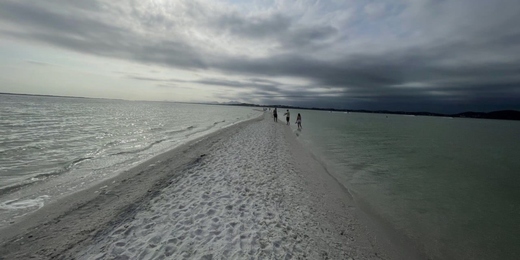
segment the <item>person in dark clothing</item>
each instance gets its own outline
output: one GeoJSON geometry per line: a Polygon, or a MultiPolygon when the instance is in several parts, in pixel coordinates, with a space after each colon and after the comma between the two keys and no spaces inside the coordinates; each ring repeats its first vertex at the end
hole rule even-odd
{"type": "Polygon", "coordinates": [[[290,119],[290,113],[288,109],[287,111],[284,115],[286,116],[287,125],[289,125],[290,119]]]}
{"type": "Polygon", "coordinates": [[[277,110],[275,107],[273,113],[274,118],[274,122],[277,122],[277,110]]]}

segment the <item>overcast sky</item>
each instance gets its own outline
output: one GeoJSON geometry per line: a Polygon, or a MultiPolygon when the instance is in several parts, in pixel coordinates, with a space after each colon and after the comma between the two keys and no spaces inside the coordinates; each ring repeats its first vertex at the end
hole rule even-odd
{"type": "Polygon", "coordinates": [[[0,0],[0,92],[5,92],[148,100],[211,102],[239,101],[252,103],[359,109],[377,109],[438,112],[487,111],[505,109],[520,109],[520,0],[405,0],[383,1],[338,0],[320,1],[276,0],[272,1],[204,0],[0,0]]]}

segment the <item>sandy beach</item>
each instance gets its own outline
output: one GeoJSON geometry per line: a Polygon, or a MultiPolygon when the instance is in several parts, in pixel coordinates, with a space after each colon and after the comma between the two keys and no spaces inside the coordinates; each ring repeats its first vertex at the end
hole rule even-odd
{"type": "Polygon", "coordinates": [[[231,126],[160,155],[118,176],[89,189],[80,191],[55,203],[46,206],[19,222],[0,230],[0,259],[256,259],[416,259],[417,255],[411,250],[403,250],[398,239],[389,235],[357,207],[352,197],[298,141],[291,129],[281,122],[274,123],[268,113],[259,118],[231,126]]]}

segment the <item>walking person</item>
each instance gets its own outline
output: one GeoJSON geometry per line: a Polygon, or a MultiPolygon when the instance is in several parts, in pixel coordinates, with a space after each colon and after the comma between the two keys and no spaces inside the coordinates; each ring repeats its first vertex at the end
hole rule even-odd
{"type": "Polygon", "coordinates": [[[290,113],[288,109],[287,111],[284,115],[286,116],[287,125],[289,125],[290,121],[290,113]]]}
{"type": "Polygon", "coordinates": [[[296,123],[298,127],[298,129],[302,129],[301,120],[302,120],[301,117],[300,113],[298,113],[296,121],[296,123]]]}
{"type": "Polygon", "coordinates": [[[278,109],[274,108],[273,113],[274,118],[274,122],[277,122],[277,110],[278,109]]]}

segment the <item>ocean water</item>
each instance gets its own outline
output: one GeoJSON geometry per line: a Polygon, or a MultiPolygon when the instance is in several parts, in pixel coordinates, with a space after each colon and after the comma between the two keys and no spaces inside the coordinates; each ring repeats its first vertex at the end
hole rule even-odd
{"type": "Polygon", "coordinates": [[[520,255],[520,140],[520,122],[512,121],[410,116],[356,113],[337,113],[303,110],[291,110],[292,121],[291,126],[301,141],[305,143],[336,179],[349,189],[361,207],[393,230],[411,239],[419,249],[433,259],[518,259],[520,255]],[[297,113],[302,113],[303,131],[297,131],[294,123],[297,113]]]}
{"type": "Polygon", "coordinates": [[[183,104],[167,102],[138,102],[113,100],[5,95],[0,94],[0,228],[17,218],[40,208],[45,204],[114,176],[156,155],[162,153],[188,141],[238,122],[258,116],[263,113],[250,108],[238,107],[183,104]]]}
{"type": "MultiPolygon", "coordinates": [[[[305,110],[291,110],[292,120],[291,126],[298,137],[342,184],[349,189],[361,207],[393,230],[408,237],[432,259],[517,259],[520,254],[520,169],[520,122],[510,121],[351,113],[335,113],[305,110]],[[297,113],[302,113],[304,130],[298,131],[294,123],[297,113]]],[[[22,216],[34,211],[55,200],[118,174],[156,155],[171,149],[187,141],[235,123],[255,117],[262,113],[251,108],[182,104],[163,102],[137,102],[110,100],[0,95],[0,228],[22,216]]]]}

